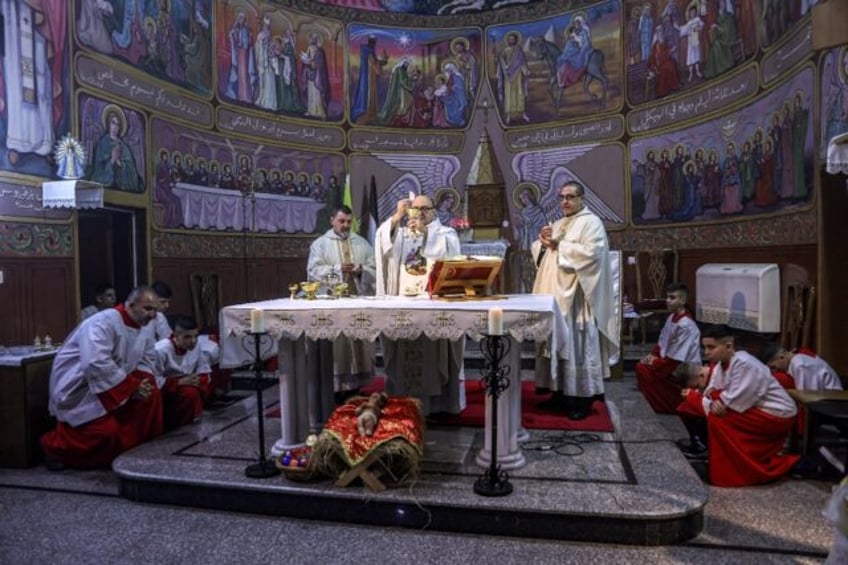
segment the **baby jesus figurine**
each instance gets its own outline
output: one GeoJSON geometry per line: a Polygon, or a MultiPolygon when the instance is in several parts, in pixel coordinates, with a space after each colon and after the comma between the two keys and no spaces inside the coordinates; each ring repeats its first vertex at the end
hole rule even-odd
{"type": "Polygon", "coordinates": [[[382,409],[387,403],[387,395],[384,393],[374,393],[370,395],[369,399],[358,406],[355,411],[355,415],[357,419],[357,427],[358,433],[362,436],[372,436],[376,430],[382,409]]]}

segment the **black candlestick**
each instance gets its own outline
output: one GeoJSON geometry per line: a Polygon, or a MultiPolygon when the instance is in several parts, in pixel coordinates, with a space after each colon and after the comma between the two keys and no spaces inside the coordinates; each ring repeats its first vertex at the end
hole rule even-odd
{"type": "Polygon", "coordinates": [[[263,391],[262,362],[260,350],[260,345],[262,337],[269,334],[266,332],[248,332],[254,339],[254,364],[255,386],[257,397],[257,406],[259,437],[259,459],[257,463],[249,465],[245,468],[245,475],[251,478],[266,478],[278,475],[280,471],[276,466],[273,460],[267,458],[265,450],[264,412],[263,391]]]}
{"type": "Polygon", "coordinates": [[[481,343],[481,348],[484,358],[484,374],[482,380],[486,388],[486,392],[491,398],[491,418],[492,422],[491,437],[490,462],[489,468],[477,480],[474,485],[474,490],[477,494],[485,496],[504,496],[509,494],[513,491],[513,487],[508,478],[508,474],[500,468],[497,462],[498,422],[498,397],[510,386],[510,379],[506,376],[511,368],[501,364],[510,352],[510,341],[507,336],[484,334],[481,343]]]}

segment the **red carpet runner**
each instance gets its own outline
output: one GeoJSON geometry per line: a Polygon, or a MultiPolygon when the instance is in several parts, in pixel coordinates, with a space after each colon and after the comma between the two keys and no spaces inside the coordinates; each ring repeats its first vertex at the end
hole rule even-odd
{"type": "MultiPolygon", "coordinates": [[[[539,408],[538,404],[551,397],[549,395],[536,395],[534,381],[522,381],[522,426],[526,429],[614,432],[614,428],[606,404],[599,401],[594,402],[591,412],[585,420],[572,421],[561,411],[546,410],[539,408]]],[[[466,408],[460,415],[440,415],[427,418],[427,425],[483,427],[485,418],[485,393],[481,381],[471,380],[466,382],[466,408]]],[[[384,376],[377,376],[372,384],[362,389],[362,393],[366,395],[384,390],[384,376]]],[[[269,417],[280,417],[279,407],[270,410],[265,414],[269,417]]]]}

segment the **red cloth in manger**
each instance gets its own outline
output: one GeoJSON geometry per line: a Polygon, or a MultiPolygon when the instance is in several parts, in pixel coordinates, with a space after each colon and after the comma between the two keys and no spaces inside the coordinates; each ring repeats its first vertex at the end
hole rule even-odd
{"type": "Polygon", "coordinates": [[[351,468],[364,460],[371,452],[387,442],[399,439],[406,441],[416,449],[419,454],[423,453],[423,427],[420,401],[406,397],[388,397],[386,406],[382,410],[373,436],[360,436],[357,427],[356,408],[369,399],[365,397],[356,397],[333,411],[324,428],[324,432],[335,438],[343,448],[345,461],[351,468]]]}

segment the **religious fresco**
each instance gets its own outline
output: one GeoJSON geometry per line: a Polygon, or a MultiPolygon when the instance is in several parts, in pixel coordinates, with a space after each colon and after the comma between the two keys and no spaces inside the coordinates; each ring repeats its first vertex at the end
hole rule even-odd
{"type": "Polygon", "coordinates": [[[821,90],[821,133],[820,148],[823,155],[826,151],[828,143],[833,137],[848,132],[848,46],[843,46],[824,53],[821,60],[821,90]]]}
{"type": "Polygon", "coordinates": [[[53,178],[55,171],[50,159],[55,143],[69,130],[71,105],[69,92],[67,26],[68,6],[66,0],[49,0],[36,3],[19,0],[0,0],[0,25],[2,29],[2,72],[0,76],[0,170],[15,173],[53,178]]]}
{"type": "Polygon", "coordinates": [[[146,184],[144,180],[145,170],[145,122],[142,113],[84,94],[79,94],[80,139],[86,151],[87,161],[83,178],[101,184],[106,188],[135,193],[144,192],[146,184]]]}
{"type": "Polygon", "coordinates": [[[781,211],[793,211],[810,203],[813,195],[813,137],[812,106],[814,101],[815,71],[808,66],[756,101],[705,123],[655,136],[633,140],[630,146],[631,171],[632,223],[639,225],[729,220],[781,211]]]}
{"type": "Polygon", "coordinates": [[[329,207],[341,201],[346,168],[343,156],[256,144],[182,127],[154,117],[151,121],[151,154],[153,158],[153,215],[155,225],[165,228],[199,229],[222,232],[315,233],[329,229],[329,207]]]}
{"type": "Polygon", "coordinates": [[[424,15],[453,15],[465,13],[476,13],[505,7],[513,5],[525,5],[539,2],[542,0],[317,0],[318,2],[329,5],[361,10],[424,15]]]}
{"type": "Polygon", "coordinates": [[[339,121],[344,115],[344,45],[339,40],[343,29],[340,22],[281,9],[269,3],[255,3],[243,1],[216,3],[217,83],[218,94],[221,99],[244,106],[293,117],[325,121],[339,121]]]}
{"type": "Polygon", "coordinates": [[[777,43],[781,37],[792,30],[796,23],[802,19],[819,0],[757,0],[757,8],[758,34],[760,46],[765,49],[770,47],[777,43]]]}
{"type": "Polygon", "coordinates": [[[625,5],[625,59],[628,81],[628,100],[633,104],[648,102],[703,85],[752,58],[757,49],[756,0],[649,0],[626,0],[625,5]]]}
{"type": "Polygon", "coordinates": [[[211,95],[211,60],[212,55],[211,12],[211,0],[194,0],[187,2],[172,0],[77,0],[75,4],[74,27],[77,43],[87,49],[127,63],[150,75],[188,89],[203,96],[211,95]]]}
{"type": "Polygon", "coordinates": [[[486,29],[488,75],[502,122],[509,127],[552,121],[620,108],[623,102],[621,42],[621,6],[619,0],[609,0],[581,9],[536,21],[494,26],[486,29]]]}
{"type": "Polygon", "coordinates": [[[349,40],[350,122],[359,125],[406,128],[464,128],[468,123],[479,88],[481,73],[481,31],[474,29],[399,29],[351,24],[348,32],[349,40]]]}

